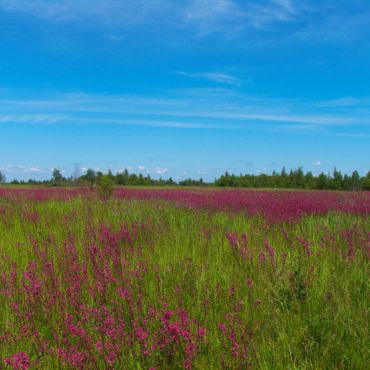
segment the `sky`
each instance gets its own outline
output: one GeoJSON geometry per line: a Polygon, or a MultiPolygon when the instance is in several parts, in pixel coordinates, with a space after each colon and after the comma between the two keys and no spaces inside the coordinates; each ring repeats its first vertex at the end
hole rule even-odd
{"type": "Polygon", "coordinates": [[[126,168],[132,172],[179,180],[188,177],[212,180],[226,171],[236,173],[270,173],[275,169],[301,167],[314,173],[332,171],[335,166],[345,174],[357,169],[363,176],[370,168],[370,0],[144,0],[0,0],[0,169],[8,179],[50,179],[52,169],[58,166],[67,177],[77,169],[82,173],[87,169],[121,171],[126,168]]]}

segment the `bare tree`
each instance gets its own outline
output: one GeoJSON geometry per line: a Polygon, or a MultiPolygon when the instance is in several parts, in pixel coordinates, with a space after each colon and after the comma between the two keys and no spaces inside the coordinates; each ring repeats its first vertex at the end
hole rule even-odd
{"type": "Polygon", "coordinates": [[[74,166],[73,179],[76,180],[81,176],[81,172],[80,168],[79,163],[75,163],[74,166]]]}
{"type": "Polygon", "coordinates": [[[0,171],[0,183],[5,183],[6,181],[6,179],[5,174],[0,171]]]}

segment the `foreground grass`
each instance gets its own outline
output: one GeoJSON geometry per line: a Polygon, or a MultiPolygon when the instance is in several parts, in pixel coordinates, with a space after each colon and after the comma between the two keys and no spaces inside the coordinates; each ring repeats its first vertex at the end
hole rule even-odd
{"type": "Polygon", "coordinates": [[[185,367],[199,369],[246,368],[271,369],[366,369],[369,362],[369,339],[368,335],[369,307],[368,274],[369,220],[365,217],[334,213],[326,216],[308,216],[294,224],[270,224],[258,217],[249,218],[242,214],[200,211],[175,206],[162,201],[133,201],[115,200],[103,201],[78,197],[69,201],[50,200],[45,202],[0,200],[0,268],[3,273],[0,283],[0,358],[11,366],[13,354],[25,352],[29,358],[24,365],[43,369],[60,368],[180,369],[185,367]],[[116,320],[121,319],[126,323],[121,338],[96,330],[97,320],[86,316],[89,308],[103,308],[116,320]],[[164,332],[162,311],[176,312],[171,320],[181,321],[178,312],[187,312],[190,322],[176,338],[172,330],[164,332]],[[89,248],[96,244],[101,251],[107,246],[117,254],[117,261],[105,254],[101,256],[102,272],[91,257],[89,248]],[[63,354],[62,350],[86,355],[78,362],[63,354]],[[123,226],[131,236],[130,241],[124,238],[113,240],[123,226]],[[97,342],[108,343],[113,347],[106,353],[95,346],[97,342]],[[71,331],[68,315],[73,316],[74,325],[87,333],[71,331]],[[162,345],[164,334],[170,338],[168,344],[162,345]],[[127,289],[128,293],[120,296],[119,289],[127,289]],[[76,289],[74,278],[82,282],[76,289]],[[59,295],[50,302],[53,291],[59,295]],[[145,336],[138,334],[138,328],[146,332],[145,336]],[[37,262],[32,272],[29,263],[37,262]],[[197,349],[190,349],[189,344],[194,344],[197,349]],[[15,305],[24,311],[18,313],[15,305]],[[152,307],[157,314],[150,315],[152,307]],[[58,275],[61,280],[52,282],[58,275]],[[48,269],[51,263],[55,271],[48,269]]]}

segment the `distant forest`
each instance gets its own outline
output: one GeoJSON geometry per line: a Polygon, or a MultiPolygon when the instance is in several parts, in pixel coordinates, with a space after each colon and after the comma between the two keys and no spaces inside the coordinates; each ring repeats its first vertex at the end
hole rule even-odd
{"type": "MultiPolygon", "coordinates": [[[[87,185],[93,188],[104,177],[110,179],[113,184],[121,186],[210,186],[244,188],[273,188],[296,189],[339,190],[353,191],[370,190],[370,170],[366,176],[361,177],[358,171],[353,171],[352,175],[343,174],[339,171],[335,169],[331,174],[321,173],[315,177],[311,172],[304,172],[302,168],[288,171],[284,168],[279,172],[274,171],[272,174],[261,174],[257,175],[247,174],[234,175],[227,172],[214,180],[214,182],[205,182],[202,178],[198,179],[193,179],[189,178],[181,181],[176,181],[171,178],[165,179],[154,179],[147,175],[129,173],[128,170],[114,174],[110,171],[106,174],[89,169],[84,175],[80,176],[76,175],[68,178],[64,177],[59,169],[55,168],[50,180],[40,181],[31,179],[27,181],[21,181],[14,179],[10,184],[19,185],[36,185],[59,186],[76,186],[87,185]]],[[[0,183],[5,183],[5,176],[0,171],[0,183]]]]}

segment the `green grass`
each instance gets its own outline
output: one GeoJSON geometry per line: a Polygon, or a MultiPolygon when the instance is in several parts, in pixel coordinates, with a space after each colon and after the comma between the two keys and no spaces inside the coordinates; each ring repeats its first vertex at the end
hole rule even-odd
{"type": "MultiPolygon", "coordinates": [[[[142,285],[144,306],[159,305],[163,299],[171,307],[184,309],[207,330],[206,341],[194,360],[194,369],[244,368],[231,356],[223,366],[222,359],[225,349],[222,345],[222,335],[218,327],[220,323],[230,324],[238,336],[254,331],[249,343],[250,357],[247,366],[258,369],[366,369],[370,363],[368,326],[369,318],[368,258],[365,251],[370,225],[368,218],[334,213],[324,217],[308,216],[298,223],[290,225],[269,225],[261,218],[248,218],[243,215],[191,210],[159,201],[136,201],[110,200],[106,202],[89,199],[77,198],[71,201],[17,202],[0,199],[0,268],[2,272],[10,272],[11,261],[16,261],[20,271],[24,270],[29,262],[36,259],[29,237],[33,237],[41,245],[47,245],[47,252],[59,270],[64,268],[59,251],[70,235],[74,235],[81,262],[85,257],[84,231],[90,223],[96,230],[102,223],[117,229],[123,224],[143,224],[139,234],[141,253],[128,256],[127,264],[133,268],[144,262],[147,268],[142,285]],[[231,247],[226,237],[226,232],[246,233],[255,258],[244,261],[231,247]],[[343,256],[349,247],[341,232],[355,227],[356,254],[352,260],[343,256]],[[264,240],[269,240],[276,253],[276,267],[266,255],[266,262],[259,262],[257,256],[264,247],[264,240]],[[299,236],[309,243],[313,256],[307,256],[304,249],[295,238],[299,236]],[[28,220],[24,214],[32,212],[39,214],[39,220],[35,223],[28,220]],[[291,241],[284,239],[282,228],[287,231],[291,241]],[[248,278],[253,281],[252,289],[246,282],[248,278]]],[[[52,354],[41,355],[33,339],[26,336],[15,341],[0,340],[0,358],[3,359],[23,350],[39,361],[35,367],[46,369],[63,366],[52,354]]],[[[10,306],[10,298],[0,294],[0,334],[20,330],[21,325],[10,306]]],[[[117,362],[116,368],[146,369],[145,360],[133,349],[117,362]]],[[[47,338],[51,338],[51,329],[62,317],[48,317],[41,313],[34,325],[47,338]]],[[[86,304],[94,305],[86,288],[84,295],[86,304]]],[[[162,368],[182,368],[180,362],[162,368]]],[[[24,299],[21,292],[14,292],[14,298],[24,299]]],[[[99,368],[105,368],[104,362],[99,362],[99,368]]]]}

